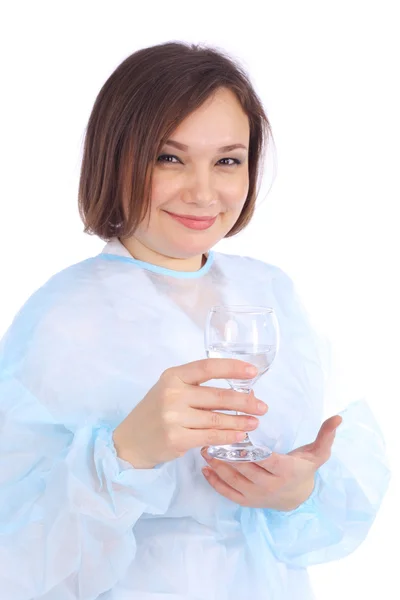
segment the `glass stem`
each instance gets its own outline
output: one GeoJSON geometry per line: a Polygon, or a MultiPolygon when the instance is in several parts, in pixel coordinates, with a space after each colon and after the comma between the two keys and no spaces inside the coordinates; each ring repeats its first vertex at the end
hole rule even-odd
{"type": "MultiPolygon", "coordinates": [[[[251,441],[247,432],[246,435],[245,439],[241,442],[238,443],[242,444],[251,444],[251,441]]],[[[235,391],[242,393],[249,394],[251,393],[251,389],[240,389],[236,388],[235,391]]],[[[245,413],[243,413],[236,411],[236,415],[242,415],[245,413]]]]}

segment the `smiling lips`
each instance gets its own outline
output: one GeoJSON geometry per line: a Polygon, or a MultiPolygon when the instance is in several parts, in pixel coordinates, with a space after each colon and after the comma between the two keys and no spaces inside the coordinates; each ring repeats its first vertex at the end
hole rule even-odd
{"type": "Polygon", "coordinates": [[[209,228],[213,225],[216,220],[217,216],[211,218],[207,217],[194,217],[178,215],[166,211],[170,216],[180,223],[188,228],[196,230],[205,230],[209,228]]]}

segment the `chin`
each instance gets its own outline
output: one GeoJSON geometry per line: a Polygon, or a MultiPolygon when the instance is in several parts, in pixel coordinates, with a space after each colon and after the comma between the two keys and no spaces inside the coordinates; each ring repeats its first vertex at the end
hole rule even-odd
{"type": "Polygon", "coordinates": [[[171,244],[169,247],[176,257],[189,259],[206,253],[210,251],[213,246],[219,241],[219,237],[216,241],[213,240],[208,243],[204,243],[196,245],[192,243],[184,244],[184,240],[182,238],[182,244],[171,244]]]}
{"type": "Polygon", "coordinates": [[[170,251],[165,254],[173,258],[186,260],[191,259],[206,253],[211,249],[204,249],[189,251],[187,249],[179,248],[170,248],[170,251]]]}

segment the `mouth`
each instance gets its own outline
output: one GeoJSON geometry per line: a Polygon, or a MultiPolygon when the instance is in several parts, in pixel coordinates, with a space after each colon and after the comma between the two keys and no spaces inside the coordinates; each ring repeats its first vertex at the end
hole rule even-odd
{"type": "Polygon", "coordinates": [[[215,217],[205,216],[201,217],[189,215],[179,215],[165,211],[171,217],[186,227],[191,229],[198,230],[204,230],[210,228],[214,224],[216,220],[218,215],[214,216],[215,217]]]}

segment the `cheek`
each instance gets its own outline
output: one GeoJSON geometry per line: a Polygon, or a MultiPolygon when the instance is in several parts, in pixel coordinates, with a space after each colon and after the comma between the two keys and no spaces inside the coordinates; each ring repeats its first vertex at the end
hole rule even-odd
{"type": "Polygon", "coordinates": [[[240,213],[247,198],[249,186],[248,178],[244,176],[241,180],[233,182],[228,182],[224,188],[223,192],[221,195],[226,209],[228,209],[232,214],[236,214],[240,213]]]}
{"type": "Polygon", "coordinates": [[[234,176],[230,178],[226,178],[224,182],[222,193],[228,197],[235,198],[236,201],[241,200],[245,201],[248,192],[249,186],[249,181],[248,170],[244,170],[237,172],[234,176]]]}
{"type": "Polygon", "coordinates": [[[166,202],[172,197],[176,196],[180,189],[179,177],[175,177],[171,174],[161,173],[154,173],[151,190],[151,199],[152,207],[156,208],[166,202]]]}

